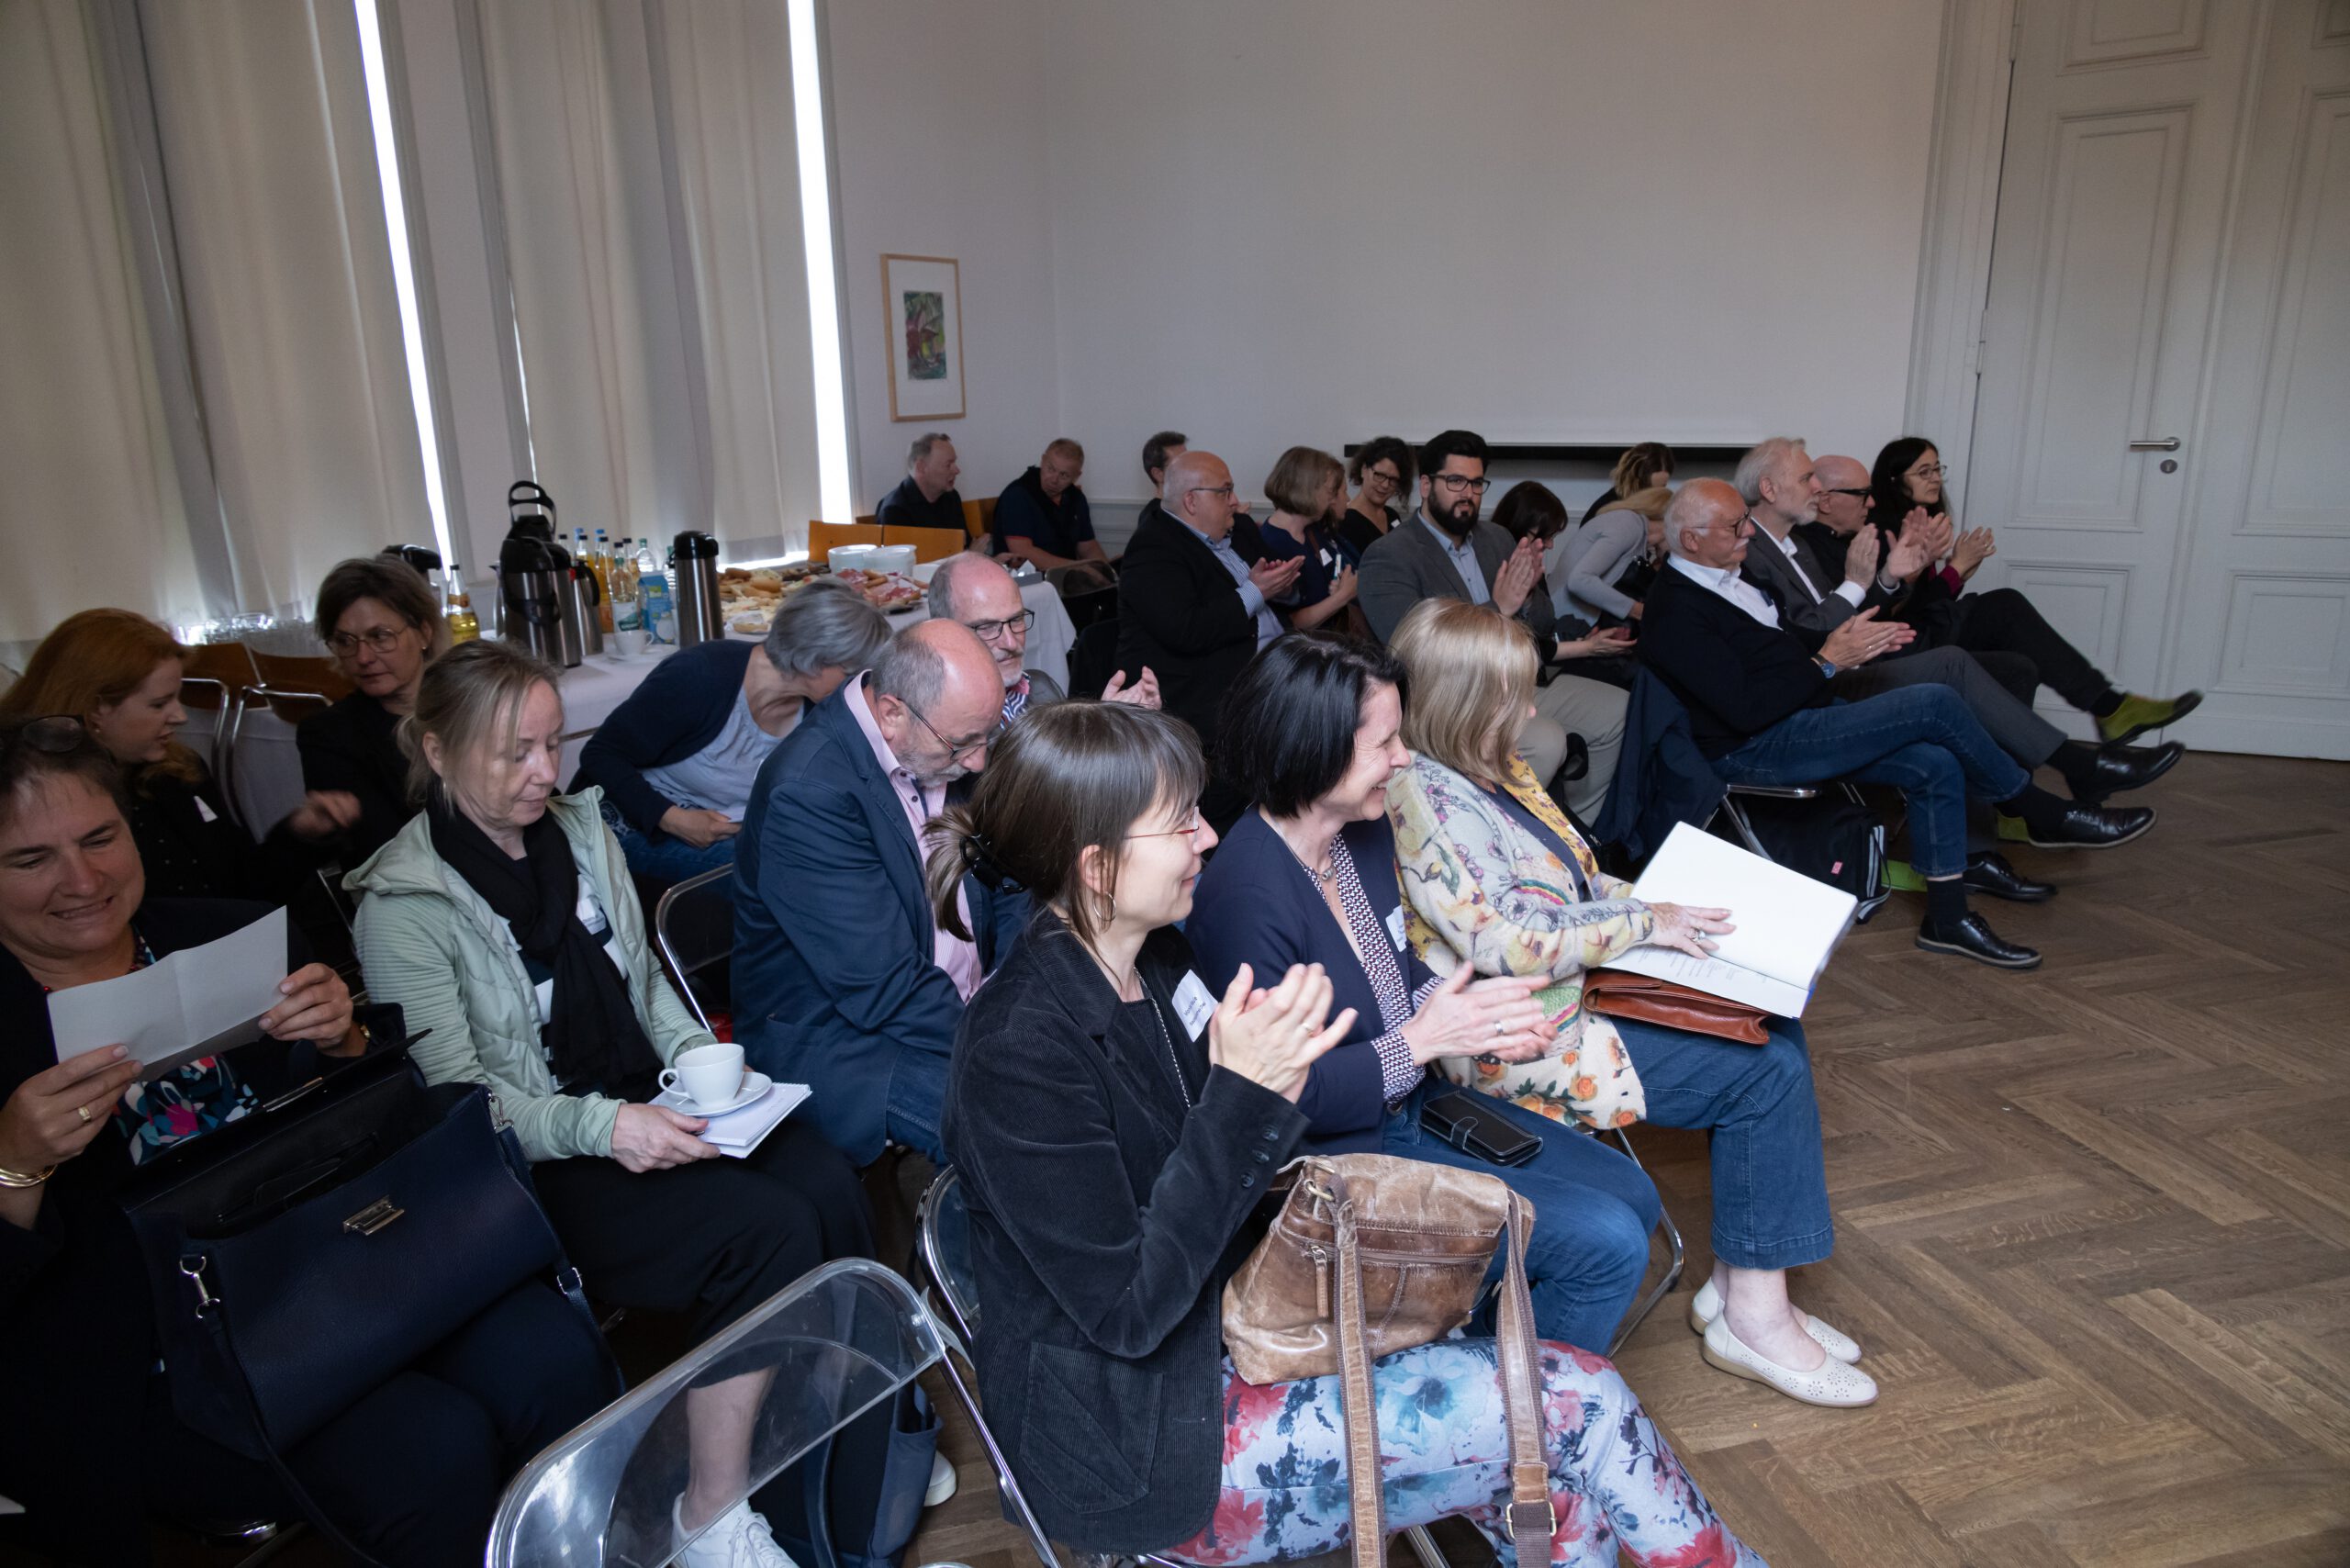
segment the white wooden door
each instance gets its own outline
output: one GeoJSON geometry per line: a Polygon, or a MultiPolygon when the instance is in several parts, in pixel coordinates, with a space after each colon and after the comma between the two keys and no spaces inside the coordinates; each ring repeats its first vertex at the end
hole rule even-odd
{"type": "Polygon", "coordinates": [[[2273,7],[2258,49],[2218,311],[2212,364],[2196,450],[2185,453],[2190,528],[2171,593],[2174,635],[2168,684],[2206,689],[2206,706],[2178,733],[2197,747],[2350,758],[2350,0],[2288,0],[2273,7]]]}
{"type": "Polygon", "coordinates": [[[1998,203],[1973,453],[1957,507],[1963,524],[1994,526],[1999,547],[1975,584],[2019,588],[2120,687],[2165,695],[2174,573],[2196,461],[2196,432],[2251,41],[2269,0],[2022,0],[1998,203]],[[2177,452],[2145,450],[2145,442],[2175,437],[2177,452]]]}

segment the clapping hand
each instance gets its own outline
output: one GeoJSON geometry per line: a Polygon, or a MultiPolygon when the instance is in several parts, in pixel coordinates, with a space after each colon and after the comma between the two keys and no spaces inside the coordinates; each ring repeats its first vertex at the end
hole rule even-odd
{"type": "Polygon", "coordinates": [[[1882,535],[1874,526],[1864,524],[1853,535],[1848,546],[1845,560],[1845,579],[1864,588],[1873,583],[1883,550],[1882,535]]]}
{"type": "Polygon", "coordinates": [[[1324,1026],[1334,989],[1321,965],[1293,966],[1270,991],[1254,991],[1251,968],[1242,964],[1209,1022],[1210,1065],[1222,1066],[1293,1102],[1303,1091],[1312,1063],[1346,1036],[1356,1020],[1356,1010],[1348,1008],[1324,1026]]]}
{"type": "Polygon", "coordinates": [[[1470,966],[1462,962],[1429,996],[1401,1031],[1416,1062],[1424,1064],[1446,1056],[1481,1056],[1503,1061],[1522,1062],[1544,1055],[1555,1041],[1555,1032],[1543,1007],[1532,1000],[1533,992],[1549,982],[1540,977],[1492,977],[1475,980],[1470,966]]]}
{"type": "Polygon", "coordinates": [[[1655,919],[1655,927],[1648,940],[1651,945],[1671,947],[1700,958],[1711,956],[1718,945],[1706,939],[1708,935],[1724,935],[1737,929],[1729,921],[1729,909],[1685,906],[1668,902],[1657,902],[1647,905],[1655,919]]]}
{"type": "Polygon", "coordinates": [[[1505,616],[1515,617],[1543,576],[1544,545],[1542,541],[1530,536],[1521,540],[1496,572],[1491,587],[1491,597],[1494,607],[1505,616]]]}
{"type": "Polygon", "coordinates": [[[1819,651],[1819,656],[1842,668],[1857,667],[1885,654],[1907,645],[1915,636],[1914,629],[1905,624],[1880,622],[1874,607],[1855,614],[1831,631],[1819,651]]]}
{"type": "Polygon", "coordinates": [[[1130,687],[1125,685],[1125,672],[1121,670],[1113,673],[1101,696],[1102,701],[1125,703],[1145,709],[1157,710],[1162,706],[1158,680],[1152,669],[1146,666],[1135,684],[1130,687]]]}
{"type": "Polygon", "coordinates": [[[1294,585],[1304,565],[1304,556],[1294,556],[1279,561],[1269,558],[1261,559],[1249,568],[1249,578],[1266,600],[1272,601],[1288,592],[1294,585]]]}
{"type": "Polygon", "coordinates": [[[1997,552],[1991,529],[1976,528],[1959,534],[1950,549],[1950,564],[1964,580],[1970,578],[1982,563],[1997,552]]]}
{"type": "Polygon", "coordinates": [[[1896,544],[1885,558],[1884,577],[1906,583],[1917,576],[1939,554],[1942,545],[1940,527],[1936,520],[1923,514],[1922,509],[1915,509],[1906,520],[1896,544]]]}

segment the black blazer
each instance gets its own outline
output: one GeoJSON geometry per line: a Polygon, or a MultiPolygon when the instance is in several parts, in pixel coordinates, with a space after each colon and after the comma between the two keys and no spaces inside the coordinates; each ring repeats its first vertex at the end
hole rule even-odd
{"type": "Polygon", "coordinates": [[[1648,593],[1637,650],[1640,661],[1658,675],[1688,711],[1693,736],[1707,757],[1720,756],[1795,711],[1829,701],[1828,679],[1803,638],[1786,630],[1767,627],[1733,603],[1695,582],[1668,560],[1648,593]]]}
{"type": "MultiPolygon", "coordinates": [[[[113,1193],[131,1168],[124,1140],[109,1127],[50,1180],[34,1228],[28,1231],[0,1221],[0,1378],[12,1417],[0,1424],[0,1493],[28,1505],[29,1515],[0,1519],[0,1559],[22,1542],[82,1562],[144,1562],[148,1552],[138,1428],[146,1413],[148,1374],[157,1357],[152,1306],[142,1260],[113,1193]],[[63,1542],[45,1533],[63,1529],[63,1542]]],[[[55,1060],[45,992],[15,956],[0,948],[0,1102],[55,1060]]],[[[149,899],[132,921],[157,958],[225,935],[267,913],[263,905],[232,901],[149,899]]],[[[288,1066],[312,1060],[312,1052],[262,1038],[232,1054],[235,1070],[264,1100],[287,1082],[288,1066]]],[[[289,924],[287,973],[309,960],[297,931],[289,924]]]]}
{"type": "MultiPolygon", "coordinates": [[[[1189,722],[1212,754],[1225,693],[1257,650],[1257,618],[1243,605],[1237,585],[1202,538],[1162,509],[1146,509],[1122,559],[1119,579],[1118,665],[1131,682],[1146,666],[1157,674],[1164,711],[1189,722]]],[[[1253,532],[1245,539],[1237,528],[1231,540],[1239,557],[1252,566],[1261,557],[1253,532]]]]}
{"type": "Polygon", "coordinates": [[[1190,1538],[1208,1522],[1218,1495],[1223,1447],[1220,1292],[1253,1241],[1251,1216],[1304,1128],[1305,1117],[1286,1100],[1225,1069],[1208,1067],[1205,1023],[1192,1036],[1171,1000],[1192,963],[1188,944],[1172,927],[1152,934],[1137,964],[1167,1031],[1146,1004],[1125,1004],[1058,915],[1040,910],[1011,957],[975,996],[957,1035],[943,1133],[966,1192],[982,1325],[975,1351],[987,1415],[1046,1532],[1084,1551],[1148,1552],[1190,1538]]]}
{"type": "Polygon", "coordinates": [[[347,868],[356,868],[397,833],[417,810],[408,792],[408,762],[397,742],[397,717],[364,692],[353,691],[324,711],[302,721],[296,733],[306,790],[345,790],[358,799],[361,816],[341,837],[341,857],[347,868]]]}

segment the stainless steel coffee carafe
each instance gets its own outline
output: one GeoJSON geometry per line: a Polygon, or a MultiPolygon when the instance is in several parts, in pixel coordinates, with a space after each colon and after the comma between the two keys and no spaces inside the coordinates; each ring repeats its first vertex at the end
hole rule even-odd
{"type": "Polygon", "coordinates": [[[672,592],[678,647],[722,639],[724,633],[718,575],[719,543],[714,537],[696,531],[676,534],[672,553],[672,592]]]}

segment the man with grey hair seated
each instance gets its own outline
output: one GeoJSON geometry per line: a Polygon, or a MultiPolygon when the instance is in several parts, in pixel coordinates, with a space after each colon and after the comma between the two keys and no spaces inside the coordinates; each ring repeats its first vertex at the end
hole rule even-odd
{"type": "Polygon", "coordinates": [[[953,442],[945,432],[931,431],[916,437],[911,444],[907,464],[907,477],[879,501],[875,521],[882,526],[913,526],[951,529],[962,533],[967,531],[962,501],[955,487],[960,469],[953,442]]]}
{"type": "Polygon", "coordinates": [[[1830,689],[1843,669],[1869,664],[1908,644],[1910,629],[1878,622],[1874,609],[1862,610],[1822,636],[1785,625],[1776,604],[1740,574],[1755,530],[1740,495],[1722,481],[1700,478],[1684,486],[1665,513],[1666,564],[1646,599],[1639,655],[1687,710],[1693,739],[1723,782],[1774,786],[1809,785],[1840,778],[1894,785],[1908,801],[1914,866],[1927,880],[1927,909],[1916,945],[2008,969],[2036,968],[2039,952],[2001,939],[1968,904],[1966,800],[1986,799],[2025,822],[2031,842],[2046,847],[2103,848],[2127,842],[2152,827],[2151,809],[2112,810],[2064,801],[2032,785],[2030,771],[1999,748],[1950,688],[1930,681],[1847,701],[1830,689]]]}
{"type": "Polygon", "coordinates": [[[863,1166],[896,1141],[946,1162],[939,1129],[950,1052],[964,1006],[988,972],[1009,953],[1028,913],[1025,895],[963,878],[959,892],[971,941],[938,930],[924,889],[923,827],[955,798],[957,782],[981,768],[1001,727],[1002,685],[993,658],[974,634],[953,621],[932,619],[901,631],[869,668],[845,682],[767,757],[755,787],[737,861],[736,944],[732,962],[737,1036],[751,1065],[782,1081],[808,1083],[815,1092],[806,1111],[829,1140],[863,1166]]]}
{"type": "MultiPolygon", "coordinates": [[[[965,552],[941,561],[929,585],[927,603],[932,617],[963,623],[988,647],[1005,685],[1002,717],[1007,724],[1029,708],[1063,700],[1066,693],[1049,675],[1024,667],[1027,635],[1035,613],[1025,607],[1018,586],[997,561],[977,552],[965,552]]],[[[1146,666],[1132,687],[1125,686],[1124,672],[1113,672],[1100,699],[1157,709],[1160,704],[1156,675],[1146,666]]]]}
{"type": "Polygon", "coordinates": [[[602,788],[602,810],[632,871],[652,881],[673,883],[733,861],[735,842],[760,767],[812,705],[832,695],[849,673],[867,666],[890,637],[886,617],[848,585],[820,577],[779,603],[763,644],[725,639],[684,648],[660,662],[588,739],[571,789],[602,788]]]}

